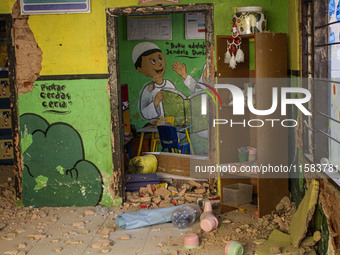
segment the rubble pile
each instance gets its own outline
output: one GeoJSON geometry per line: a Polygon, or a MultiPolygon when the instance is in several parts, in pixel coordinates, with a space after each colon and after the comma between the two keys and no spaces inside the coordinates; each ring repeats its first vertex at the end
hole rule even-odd
{"type": "Polygon", "coordinates": [[[16,202],[17,200],[15,193],[15,189],[13,183],[1,183],[0,186],[0,230],[4,229],[7,226],[15,226],[24,225],[33,221],[45,218],[50,214],[52,208],[43,208],[23,207],[17,206],[16,202]]]}
{"type": "Polygon", "coordinates": [[[152,209],[169,207],[177,205],[181,205],[187,203],[196,203],[200,200],[207,199],[210,195],[209,184],[205,182],[201,183],[196,181],[191,180],[186,182],[180,181],[174,181],[169,185],[164,183],[157,185],[148,184],[147,187],[141,187],[139,191],[133,192],[126,192],[126,202],[124,203],[124,207],[133,207],[148,208],[152,209]]]}
{"type": "Polygon", "coordinates": [[[11,183],[0,183],[0,210],[4,209],[5,208],[14,207],[17,205],[15,204],[16,198],[15,193],[15,189],[11,183]]]}
{"type": "Polygon", "coordinates": [[[201,241],[201,249],[205,250],[214,247],[219,247],[223,248],[230,240],[235,240],[243,244],[246,250],[251,254],[255,251],[256,247],[265,241],[273,230],[277,229],[283,232],[287,232],[293,216],[296,211],[295,204],[291,202],[288,197],[284,197],[273,212],[259,219],[252,211],[233,211],[223,214],[217,215],[220,224],[218,228],[210,232],[205,232],[201,230],[197,232],[201,241]]]}

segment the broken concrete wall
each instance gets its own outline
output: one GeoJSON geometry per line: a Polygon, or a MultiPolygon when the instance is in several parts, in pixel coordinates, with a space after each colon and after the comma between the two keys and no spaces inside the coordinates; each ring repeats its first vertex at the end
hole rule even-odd
{"type": "MultiPolygon", "coordinates": [[[[321,233],[322,237],[318,244],[318,250],[319,254],[340,254],[339,247],[339,236],[338,238],[340,220],[336,213],[340,207],[340,192],[331,182],[326,179],[320,179],[320,185],[319,202],[313,221],[312,231],[319,230],[321,233]]],[[[291,11],[297,8],[300,13],[300,7],[299,5],[301,1],[289,0],[289,20],[290,56],[289,56],[291,64],[291,87],[302,87],[300,76],[301,66],[296,63],[303,62],[299,58],[301,55],[302,46],[301,37],[299,39],[297,32],[302,33],[302,25],[298,22],[302,22],[301,13],[299,17],[296,17],[297,13],[291,11]],[[300,55],[295,53],[300,51],[300,55]]],[[[290,130],[290,139],[289,143],[290,153],[290,164],[296,165],[297,168],[306,164],[309,165],[310,161],[304,156],[303,144],[304,140],[303,133],[303,116],[298,110],[292,109],[289,117],[298,121],[298,126],[294,130],[290,130]]],[[[297,172],[290,175],[290,189],[294,202],[299,205],[307,189],[307,185],[310,180],[302,173],[297,172]]]]}
{"type": "MultiPolygon", "coordinates": [[[[339,235],[340,231],[340,220],[338,215],[340,206],[340,191],[331,183],[326,179],[320,179],[320,188],[319,201],[321,205],[327,220],[328,229],[329,233],[329,244],[327,254],[340,254],[340,239],[339,235]]],[[[322,222],[317,222],[314,224],[322,224],[322,222]]]]}
{"type": "Polygon", "coordinates": [[[12,14],[13,18],[14,40],[15,47],[16,67],[16,86],[18,94],[23,94],[32,91],[34,88],[33,84],[39,75],[42,67],[41,65],[42,59],[42,52],[38,45],[30,28],[28,24],[28,20],[29,16],[22,16],[20,13],[20,7],[17,1],[14,5],[12,14]]]}

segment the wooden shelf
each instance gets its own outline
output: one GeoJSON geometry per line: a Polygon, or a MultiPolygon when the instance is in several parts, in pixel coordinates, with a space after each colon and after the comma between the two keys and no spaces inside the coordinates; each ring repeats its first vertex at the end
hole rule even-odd
{"type": "MultiPolygon", "coordinates": [[[[281,174],[280,178],[262,178],[259,173],[243,173],[239,170],[241,166],[238,162],[238,148],[250,146],[257,149],[257,165],[288,165],[288,129],[281,126],[271,127],[271,125],[265,125],[260,128],[253,128],[248,126],[236,125],[218,125],[217,129],[220,147],[219,152],[220,165],[226,165],[230,164],[238,166],[235,173],[221,174],[219,190],[222,191],[224,186],[237,183],[251,184],[253,187],[253,193],[257,198],[258,205],[242,206],[234,206],[221,203],[221,211],[235,210],[235,208],[248,210],[257,211],[260,217],[271,212],[283,197],[289,195],[288,186],[288,175],[281,174]]],[[[257,34],[242,35],[242,40],[241,49],[243,50],[245,57],[244,63],[237,63],[236,69],[231,69],[228,65],[224,63],[224,55],[226,51],[226,45],[228,36],[216,36],[216,43],[217,65],[217,82],[224,78],[243,78],[245,84],[247,79],[253,78],[252,83],[256,83],[255,90],[255,95],[256,109],[266,109],[270,108],[272,101],[272,87],[274,86],[270,79],[261,79],[261,83],[257,78],[285,78],[287,74],[287,38],[286,34],[278,33],[255,33],[257,34]],[[249,70],[249,40],[255,37],[255,56],[250,56],[255,58],[255,71],[249,70]]],[[[224,105],[218,109],[217,118],[221,119],[232,120],[234,123],[252,119],[262,119],[263,116],[255,116],[246,109],[243,115],[233,115],[232,110],[232,105],[228,105],[230,98],[230,93],[222,93],[224,105]]],[[[265,118],[272,119],[283,119],[278,108],[278,110],[265,118]]],[[[275,87],[284,87],[286,84],[275,84],[275,87]]],[[[238,87],[243,88],[242,80],[239,79],[241,84],[237,84],[238,87]]],[[[221,196],[221,201],[223,201],[223,192],[220,192],[221,196]]]]}
{"type": "MultiPolygon", "coordinates": [[[[222,203],[221,204],[222,207],[227,207],[227,208],[223,208],[225,209],[228,211],[228,207],[236,209],[242,210],[246,210],[251,211],[258,212],[258,207],[256,205],[252,204],[247,204],[238,206],[230,205],[222,203]]],[[[223,209],[222,210],[223,213],[223,209]]]]}

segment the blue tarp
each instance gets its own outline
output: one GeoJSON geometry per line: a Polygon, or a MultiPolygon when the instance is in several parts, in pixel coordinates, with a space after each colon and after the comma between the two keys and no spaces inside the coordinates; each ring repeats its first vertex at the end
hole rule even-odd
{"type": "Polygon", "coordinates": [[[164,223],[171,222],[171,216],[174,211],[175,210],[185,205],[179,205],[181,206],[167,207],[168,208],[150,209],[142,210],[134,212],[128,213],[124,213],[118,216],[117,217],[115,221],[117,226],[126,229],[133,229],[148,226],[164,223]]]}

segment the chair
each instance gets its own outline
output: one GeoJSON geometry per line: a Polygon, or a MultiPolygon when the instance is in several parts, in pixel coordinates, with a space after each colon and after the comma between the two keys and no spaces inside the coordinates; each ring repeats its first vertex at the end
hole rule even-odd
{"type": "Polygon", "coordinates": [[[181,154],[185,154],[186,149],[187,149],[189,154],[191,154],[190,146],[189,143],[181,143],[180,144],[178,135],[177,128],[173,126],[157,126],[158,131],[161,144],[162,148],[162,151],[165,151],[166,149],[170,152],[175,152],[179,151],[181,154]]]}
{"type": "MultiPolygon", "coordinates": [[[[161,125],[169,125],[173,126],[175,118],[173,117],[159,117],[161,118],[157,121],[156,126],[161,125]]],[[[153,152],[157,151],[158,144],[160,140],[159,141],[159,137],[158,133],[154,134],[153,132],[153,135],[151,139],[151,151],[153,152]]]]}

